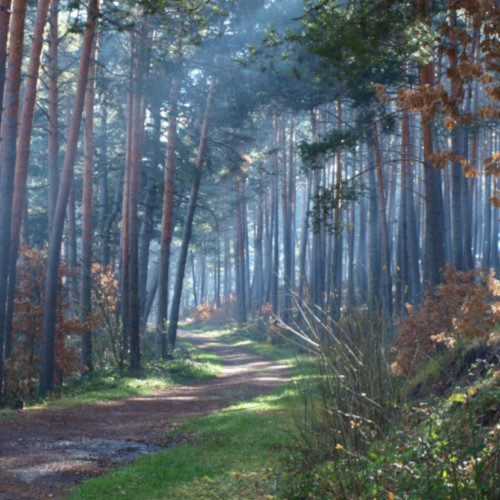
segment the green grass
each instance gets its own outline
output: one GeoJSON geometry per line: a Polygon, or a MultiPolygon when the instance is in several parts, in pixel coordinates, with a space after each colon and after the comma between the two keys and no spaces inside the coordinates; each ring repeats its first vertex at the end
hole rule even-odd
{"type": "Polygon", "coordinates": [[[173,440],[182,439],[181,444],[158,454],[139,458],[134,463],[116,470],[105,476],[87,481],[76,488],[69,499],[84,499],[120,498],[128,499],[179,499],[264,498],[275,494],[279,468],[287,448],[293,439],[289,431],[293,426],[290,409],[296,404],[296,392],[289,386],[277,390],[274,394],[237,405],[212,415],[193,420],[177,428],[170,436],[173,440]]]}
{"type": "Polygon", "coordinates": [[[292,431],[295,427],[293,415],[300,408],[301,402],[296,382],[301,376],[302,372],[291,352],[271,346],[228,337],[235,332],[230,328],[222,332],[208,329],[203,330],[226,340],[236,340],[282,362],[289,363],[293,380],[276,390],[271,395],[259,397],[226,409],[215,414],[195,419],[181,425],[171,432],[168,437],[174,446],[158,454],[140,457],[131,464],[121,467],[102,477],[91,479],[76,487],[69,498],[74,499],[176,499],[271,498],[276,496],[281,465],[296,437],[292,431]]]}
{"type": "MultiPolygon", "coordinates": [[[[37,402],[29,407],[34,409],[48,406],[67,407],[72,407],[84,404],[90,404],[140,395],[152,395],[158,390],[216,377],[221,373],[223,362],[218,356],[197,348],[186,342],[180,341],[174,358],[166,361],[152,361],[145,363],[144,368],[141,373],[132,376],[124,372],[115,371],[103,372],[94,372],[84,377],[78,377],[67,381],[62,387],[55,391],[43,400],[37,402]]],[[[13,414],[12,410],[4,409],[0,411],[0,418],[9,418],[13,414]]]]}

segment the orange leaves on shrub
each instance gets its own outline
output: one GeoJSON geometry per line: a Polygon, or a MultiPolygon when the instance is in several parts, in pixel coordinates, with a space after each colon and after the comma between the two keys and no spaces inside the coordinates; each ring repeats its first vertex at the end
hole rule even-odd
{"type": "Polygon", "coordinates": [[[184,314],[191,316],[192,320],[197,323],[221,324],[225,324],[235,319],[236,313],[236,300],[234,296],[229,296],[221,301],[220,306],[212,302],[204,303],[194,307],[188,311],[185,311],[184,314]]]}
{"type": "Polygon", "coordinates": [[[393,370],[400,375],[412,375],[423,361],[440,350],[450,348],[461,339],[487,338],[491,330],[500,320],[500,286],[498,281],[485,270],[473,270],[466,273],[456,270],[452,265],[446,265],[444,272],[444,281],[434,289],[434,298],[428,293],[423,304],[416,309],[408,306],[409,315],[401,320],[398,339],[395,344],[393,370]]]}
{"type": "MultiPolygon", "coordinates": [[[[13,347],[11,355],[6,361],[5,365],[6,395],[9,400],[28,399],[33,397],[37,385],[40,368],[40,344],[42,335],[46,260],[46,252],[24,246],[21,250],[22,257],[17,266],[17,275],[18,281],[14,303],[13,326],[13,347]]],[[[75,344],[75,337],[90,327],[88,323],[83,323],[77,318],[69,316],[69,304],[65,298],[63,282],[70,274],[68,268],[63,263],[60,268],[59,280],[60,284],[60,291],[58,297],[57,324],[55,334],[55,363],[59,382],[63,376],[67,376],[82,368],[78,361],[79,357],[75,344]]]]}

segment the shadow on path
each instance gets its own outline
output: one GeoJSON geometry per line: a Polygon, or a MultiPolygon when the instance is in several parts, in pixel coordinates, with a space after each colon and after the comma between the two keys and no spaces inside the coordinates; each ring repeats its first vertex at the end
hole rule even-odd
{"type": "Polygon", "coordinates": [[[103,474],[112,465],[127,462],[142,454],[154,453],[163,449],[166,444],[168,430],[187,418],[207,414],[247,399],[267,394],[287,380],[287,367],[257,354],[250,349],[229,345],[208,334],[180,331],[179,337],[222,358],[224,363],[223,372],[219,377],[198,383],[159,391],[151,396],[140,396],[65,409],[58,408],[20,411],[18,415],[11,419],[0,421],[0,500],[37,499],[57,498],[63,496],[73,485],[90,477],[103,474]]]}

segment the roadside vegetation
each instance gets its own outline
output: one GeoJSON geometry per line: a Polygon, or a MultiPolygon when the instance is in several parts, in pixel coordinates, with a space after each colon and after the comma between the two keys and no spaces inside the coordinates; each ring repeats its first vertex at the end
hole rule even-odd
{"type": "Polygon", "coordinates": [[[303,309],[303,326],[296,326],[294,337],[309,347],[317,362],[318,376],[304,391],[304,417],[300,434],[281,480],[284,498],[370,498],[495,499],[500,497],[500,350],[498,329],[499,283],[484,271],[458,272],[449,266],[445,271],[443,281],[419,308],[412,309],[399,323],[397,341],[389,343],[384,318],[365,309],[352,309],[337,322],[317,310],[303,309]]]}
{"type": "MultiPolygon", "coordinates": [[[[421,307],[410,311],[398,326],[399,340],[390,344],[383,315],[354,307],[336,322],[325,311],[300,305],[301,315],[292,329],[278,323],[266,328],[263,319],[239,327],[232,325],[210,325],[209,318],[185,323],[181,327],[254,349],[290,366],[290,382],[269,394],[235,405],[211,415],[187,421],[168,431],[165,451],[140,458],[101,477],[91,479],[75,487],[69,499],[127,498],[131,499],[308,498],[371,498],[496,499],[500,493],[500,360],[496,315],[497,299],[496,281],[481,273],[458,273],[448,268],[442,285],[421,307]]],[[[108,379],[110,392],[117,397],[119,390],[140,392],[170,378],[174,382],[217,374],[217,362],[196,351],[196,356],[171,360],[167,378],[165,365],[148,364],[147,379],[120,378],[119,389],[108,379]],[[194,373],[187,368],[199,362],[206,371],[194,373]]],[[[75,401],[85,402],[94,381],[102,391],[98,397],[107,398],[105,385],[89,377],[72,391],[79,394],[75,401]]]]}
{"type": "Polygon", "coordinates": [[[391,342],[383,315],[354,307],[338,321],[333,321],[327,311],[300,305],[301,316],[292,328],[279,323],[266,329],[261,321],[241,327],[211,326],[198,319],[186,326],[199,329],[230,342],[248,345],[293,365],[291,382],[271,395],[247,402],[213,415],[185,423],[168,437],[175,446],[158,455],[146,457],[105,477],[94,479],[80,486],[70,498],[255,498],[326,499],[373,498],[494,499],[500,497],[500,360],[498,338],[498,285],[492,277],[481,271],[462,273],[447,267],[442,283],[421,307],[409,311],[398,326],[398,341],[391,342]]]}
{"type": "MultiPolygon", "coordinates": [[[[90,372],[83,377],[79,374],[66,378],[63,384],[43,398],[35,397],[27,400],[26,408],[35,408],[48,405],[63,407],[77,406],[81,404],[89,404],[139,395],[152,395],[156,390],[165,389],[177,385],[184,385],[192,382],[204,380],[218,376],[222,369],[222,360],[217,356],[194,346],[186,342],[180,341],[177,347],[168,360],[147,360],[141,371],[133,374],[127,371],[112,367],[104,368],[90,372]]],[[[12,408],[0,409],[0,418],[12,416],[15,412],[12,408]]]]}

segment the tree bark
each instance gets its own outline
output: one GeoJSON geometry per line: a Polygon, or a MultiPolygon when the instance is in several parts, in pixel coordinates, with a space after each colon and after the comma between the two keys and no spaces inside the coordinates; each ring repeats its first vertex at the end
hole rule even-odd
{"type": "Polygon", "coordinates": [[[58,276],[64,219],[73,175],[78,140],[83,110],[86,87],[91,55],[95,28],[97,21],[99,5],[97,0],[91,0],[88,7],[87,25],[84,32],[75,99],[72,116],[72,121],[67,143],[66,150],[52,229],[50,233],[45,288],[45,297],[41,355],[40,391],[42,395],[54,388],[55,354],[55,335],[57,300],[58,276]]]}
{"type": "Polygon", "coordinates": [[[26,8],[26,0],[16,0],[14,4],[11,23],[7,76],[4,92],[0,150],[0,177],[2,181],[0,185],[0,212],[4,221],[0,226],[0,408],[3,404],[4,353],[6,332],[6,304],[8,285],[8,269],[11,237],[11,223],[16,155],[16,146],[18,119],[19,95],[21,80],[21,68],[23,51],[24,31],[26,8]]]}
{"type": "Polygon", "coordinates": [[[281,113],[279,127],[279,143],[282,150],[281,159],[281,189],[282,211],[282,220],[284,264],[283,281],[283,309],[282,318],[285,324],[289,323],[291,318],[292,300],[292,254],[293,250],[291,226],[289,179],[288,178],[291,174],[287,170],[286,130],[285,116],[281,113]]]}
{"type": "Polygon", "coordinates": [[[177,135],[177,106],[181,81],[180,76],[175,76],[172,81],[170,92],[167,137],[167,144],[163,198],[162,219],[158,276],[158,296],[155,347],[155,356],[165,358],[167,354],[167,345],[166,326],[168,306],[168,288],[171,242],[173,230],[175,165],[175,159],[177,135]]]}
{"type": "Polygon", "coordinates": [[[59,143],[58,136],[59,132],[58,127],[58,22],[59,0],[51,0],[50,6],[49,23],[49,53],[48,74],[49,78],[48,85],[48,97],[49,101],[48,110],[48,167],[49,201],[48,214],[49,222],[49,233],[51,229],[53,217],[57,200],[57,196],[59,180],[59,143]]]}
{"type": "Polygon", "coordinates": [[[377,182],[378,206],[382,245],[382,257],[383,267],[382,272],[384,304],[384,308],[389,318],[392,318],[393,309],[392,298],[391,256],[390,254],[388,225],[387,220],[387,212],[384,181],[382,167],[382,160],[379,143],[378,133],[376,123],[373,123],[373,135],[375,158],[375,166],[377,182]]]}
{"type": "Polygon", "coordinates": [[[189,244],[191,237],[192,226],[196,205],[206,154],[209,125],[209,121],[212,110],[216,84],[215,77],[211,82],[207,97],[206,109],[204,114],[196,165],[184,226],[181,247],[179,253],[178,263],[171,310],[170,321],[168,331],[168,344],[171,348],[175,347],[181,300],[184,275],[189,244]]]}
{"type": "Polygon", "coordinates": [[[239,325],[243,325],[247,320],[246,297],[246,290],[245,281],[246,275],[245,271],[244,232],[244,223],[243,219],[244,215],[244,206],[245,200],[243,180],[238,178],[236,181],[236,194],[237,198],[236,213],[236,244],[237,248],[236,259],[237,295],[238,310],[237,319],[239,325]]]}
{"type": "MultiPolygon", "coordinates": [[[[93,190],[94,150],[94,109],[96,76],[95,65],[94,61],[89,70],[87,89],[84,106],[85,110],[84,137],[84,156],[83,179],[82,208],[82,236],[80,296],[80,313],[81,321],[85,322],[90,316],[92,312],[91,295],[92,240],[93,190]]],[[[81,357],[82,363],[89,371],[93,369],[92,356],[92,330],[86,330],[82,336],[82,346],[81,357]]],[[[95,60],[97,43],[97,33],[94,39],[91,59],[95,60]]]]}
{"type": "MultiPolygon", "coordinates": [[[[445,259],[444,220],[444,209],[441,180],[441,171],[434,168],[431,158],[433,151],[433,133],[432,128],[433,114],[424,109],[421,114],[424,170],[425,204],[425,239],[424,262],[424,279],[433,287],[440,281],[442,268],[445,259]]],[[[425,64],[419,62],[418,69],[420,84],[431,87],[434,85],[434,63],[431,61],[425,64]]],[[[421,16],[424,22],[428,22],[428,0],[418,0],[418,4],[421,10],[421,16]]]]}
{"type": "MultiPolygon", "coordinates": [[[[7,48],[7,44],[9,28],[10,16],[11,0],[0,0],[0,102],[2,99],[4,94],[4,90],[6,74],[6,66],[8,54],[7,48]]],[[[0,111],[0,131],[3,111],[3,107],[0,111]]]]}

